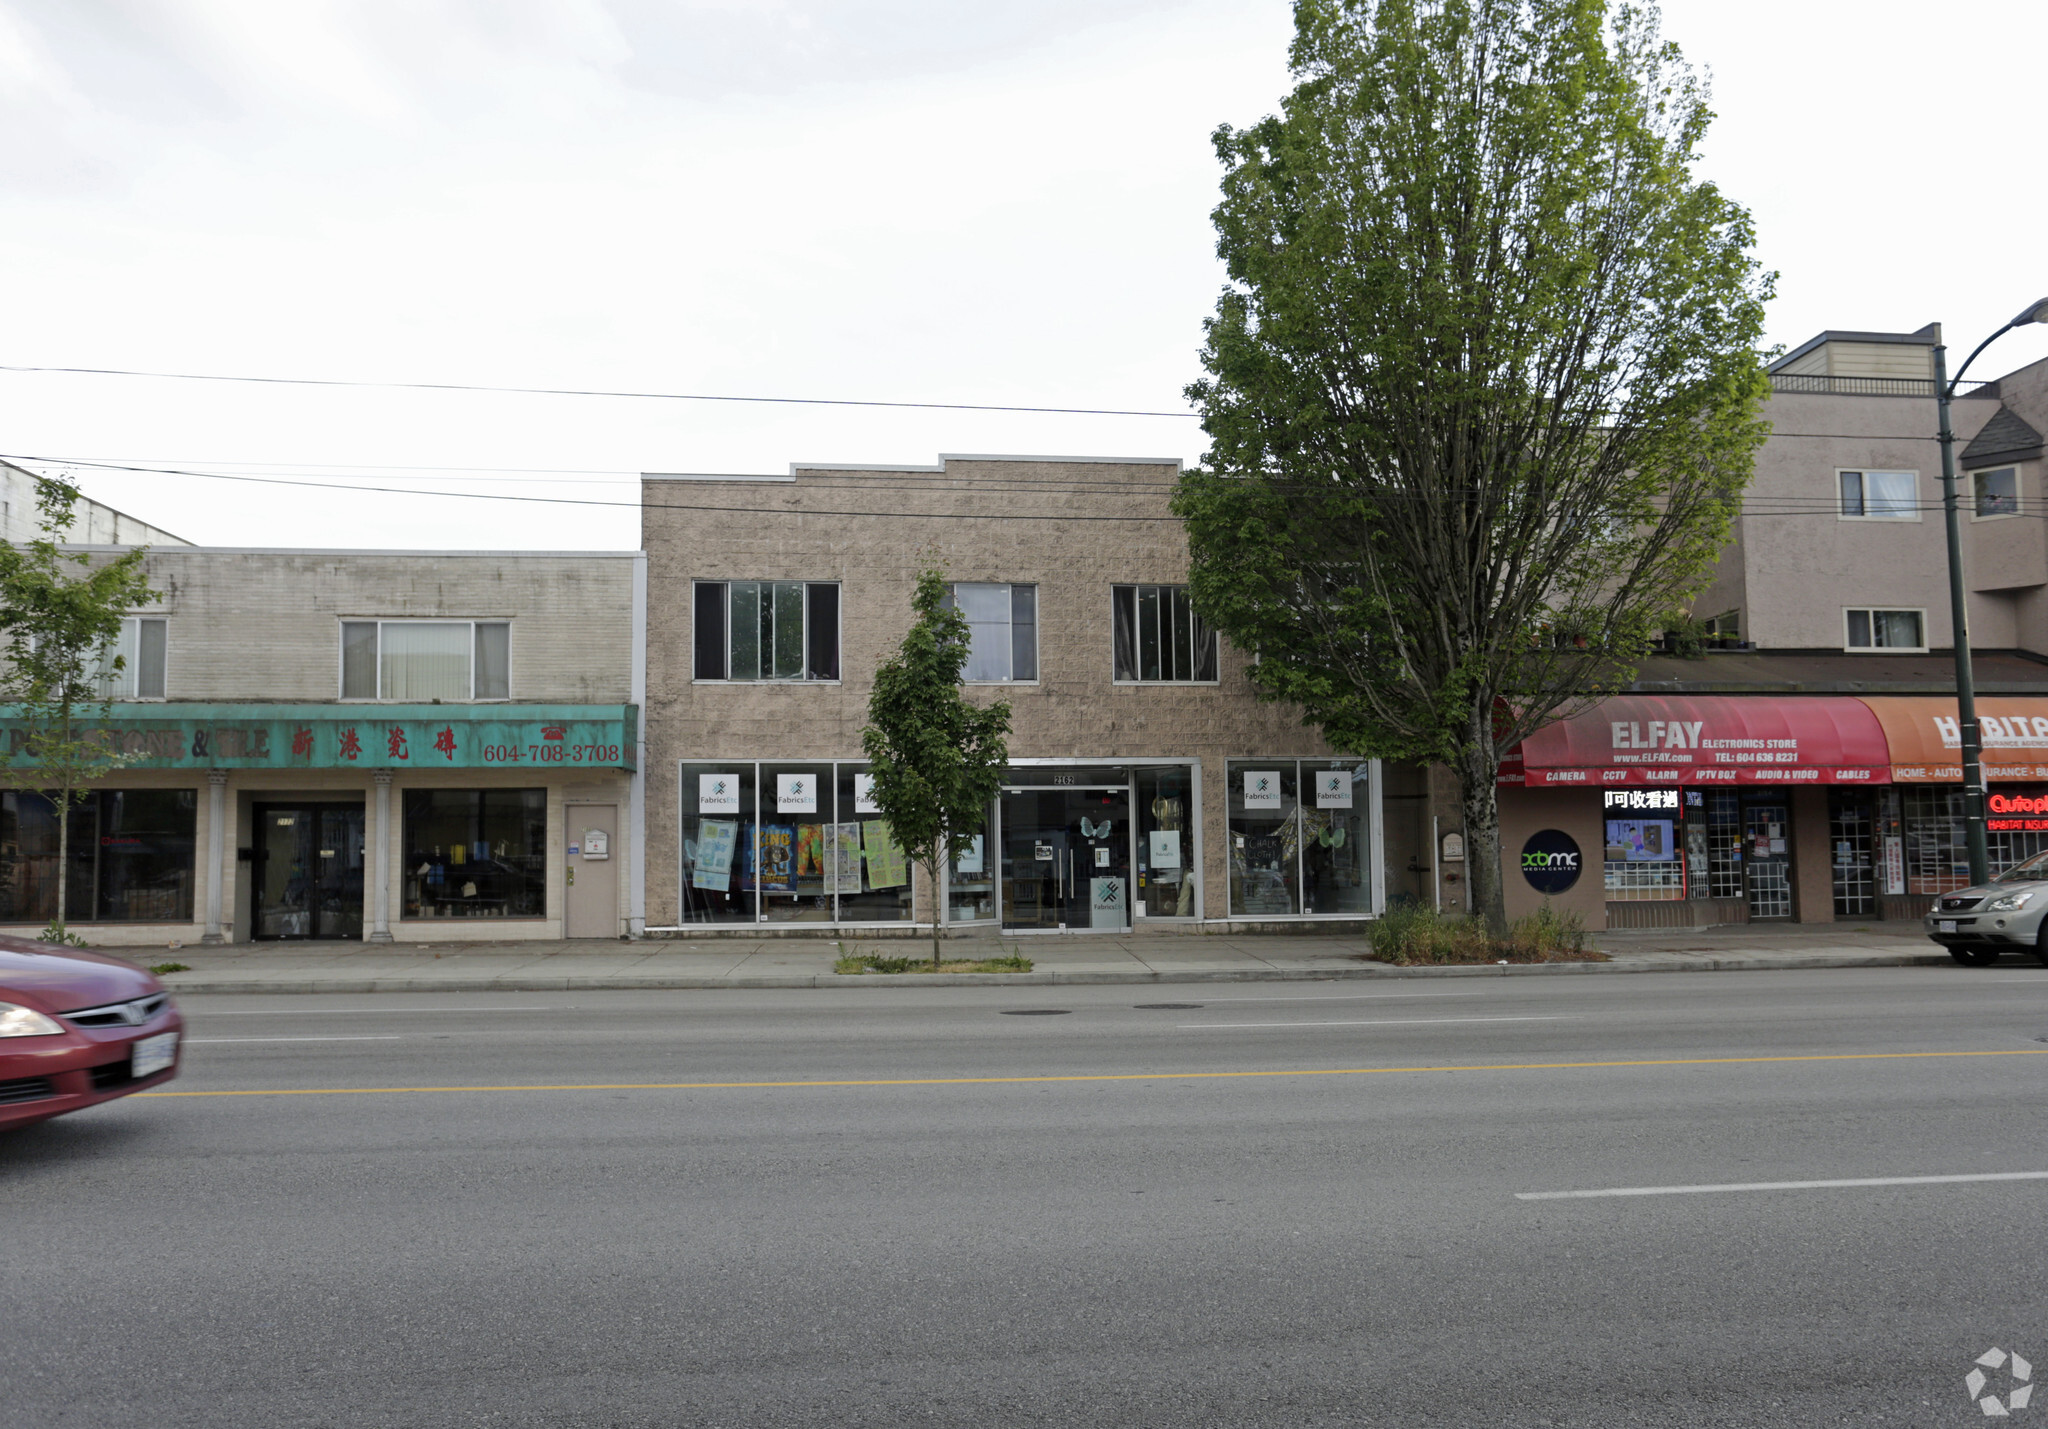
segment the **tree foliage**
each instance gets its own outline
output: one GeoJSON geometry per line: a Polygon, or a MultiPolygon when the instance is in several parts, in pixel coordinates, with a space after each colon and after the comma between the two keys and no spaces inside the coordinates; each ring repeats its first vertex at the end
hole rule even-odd
{"type": "Polygon", "coordinates": [[[70,809],[88,795],[90,782],[130,762],[107,740],[104,726],[112,711],[111,679],[125,668],[125,658],[114,653],[124,615],[161,597],[150,588],[143,566],[148,548],[135,548],[100,564],[84,552],[63,550],[62,543],[75,522],[79,490],[59,478],[37,479],[40,536],[20,546],[0,540],[0,631],[4,631],[6,666],[0,688],[25,728],[28,764],[6,766],[6,779],[17,788],[49,795],[57,813],[58,848],[56,909],[45,938],[73,942],[65,927],[68,900],[70,809]]]}
{"type": "Polygon", "coordinates": [[[907,856],[925,870],[933,908],[933,963],[940,962],[941,874],[949,849],[984,831],[1008,756],[1005,742],[1011,715],[1007,702],[981,707],[964,698],[959,687],[971,636],[966,618],[947,601],[947,584],[938,569],[920,571],[912,602],[916,617],[897,654],[877,669],[862,741],[874,781],[874,798],[907,856]]]}
{"type": "Polygon", "coordinates": [[[1214,137],[1226,174],[1214,220],[1231,281],[1206,325],[1205,378],[1189,387],[1213,444],[1203,467],[1184,474],[1174,505],[1188,525],[1196,608],[1259,660],[1251,676],[1264,695],[1297,703],[1335,746],[1354,753],[1447,762],[1461,776],[1476,900],[1497,929],[1504,925],[1494,784],[1499,753],[1574,703],[1623,681],[1664,618],[1703,586],[1751,473],[1767,382],[1756,350],[1771,280],[1752,260],[1749,215],[1691,172],[1711,112],[1676,48],[1659,41],[1654,10],[1580,0],[1297,0],[1293,90],[1278,116],[1214,137]]]}

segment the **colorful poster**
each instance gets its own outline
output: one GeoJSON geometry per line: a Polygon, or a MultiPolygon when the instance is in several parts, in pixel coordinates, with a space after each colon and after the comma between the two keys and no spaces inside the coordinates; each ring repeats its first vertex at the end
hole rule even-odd
{"type": "Polygon", "coordinates": [[[876,889],[903,887],[909,882],[907,857],[902,847],[895,842],[887,820],[861,821],[869,887],[876,889]]]}
{"type": "Polygon", "coordinates": [[[798,879],[823,876],[825,869],[824,838],[824,826],[815,824],[797,825],[796,838],[796,861],[795,874],[798,879]]]}
{"type": "Polygon", "coordinates": [[[692,881],[694,887],[721,892],[729,892],[733,857],[737,840],[738,824],[732,821],[704,820],[700,822],[692,881]]]}
{"type": "Polygon", "coordinates": [[[758,876],[760,889],[765,892],[789,892],[793,890],[792,880],[795,834],[794,826],[778,824],[765,824],[759,830],[758,876]]]}
{"type": "Polygon", "coordinates": [[[825,825],[827,892],[856,893],[861,892],[861,828],[858,822],[825,825]]]}

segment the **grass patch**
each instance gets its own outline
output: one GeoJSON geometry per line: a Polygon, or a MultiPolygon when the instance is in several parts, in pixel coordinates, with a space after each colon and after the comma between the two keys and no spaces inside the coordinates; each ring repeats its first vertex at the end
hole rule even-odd
{"type": "Polygon", "coordinates": [[[189,965],[175,961],[149,965],[149,970],[152,974],[160,977],[167,974],[192,970],[189,965]]]}
{"type": "Polygon", "coordinates": [[[1027,973],[1033,970],[1033,962],[1012,949],[1004,956],[988,959],[946,960],[935,966],[928,957],[890,956],[856,949],[852,953],[842,952],[835,962],[835,973],[842,975],[891,975],[936,972],[982,974],[1027,973]]]}
{"type": "Polygon", "coordinates": [[[1490,937],[1481,919],[1446,915],[1425,907],[1396,907],[1374,922],[1370,934],[1371,960],[1398,965],[1465,965],[1608,961],[1607,955],[1588,945],[1581,919],[1575,913],[1559,913],[1546,904],[1535,913],[1513,922],[1505,940],[1490,937]]]}

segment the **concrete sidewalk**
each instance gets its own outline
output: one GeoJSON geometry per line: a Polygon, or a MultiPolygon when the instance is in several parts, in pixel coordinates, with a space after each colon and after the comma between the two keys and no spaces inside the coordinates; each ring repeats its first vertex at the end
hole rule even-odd
{"type": "Polygon", "coordinates": [[[1301,935],[1213,936],[1136,935],[946,939],[948,959],[986,958],[1017,950],[1036,964],[1028,975],[927,974],[843,976],[832,971],[837,955],[859,948],[916,957],[930,945],[912,940],[763,938],[479,944],[458,947],[343,943],[241,944],[223,948],[113,950],[138,962],[185,962],[191,968],[163,978],[176,991],[222,993],[748,988],[868,987],[1007,984],[1020,985],[1575,975],[1628,972],[1949,965],[1948,954],[1925,938],[1917,924],[1840,924],[1596,934],[1612,962],[1470,967],[1395,967],[1367,961],[1363,938],[1301,935]]]}

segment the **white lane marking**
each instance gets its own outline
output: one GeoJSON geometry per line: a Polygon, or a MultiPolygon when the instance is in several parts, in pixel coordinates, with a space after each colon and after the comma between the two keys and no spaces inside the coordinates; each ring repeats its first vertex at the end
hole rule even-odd
{"type": "Polygon", "coordinates": [[[351,1013],[421,1013],[536,1012],[570,1010],[556,1007],[465,1007],[443,1008],[374,1007],[370,1008],[336,1008],[210,1009],[194,1014],[207,1018],[243,1015],[268,1016],[272,1015],[295,1016],[312,1016],[351,1013]]]}
{"type": "Polygon", "coordinates": [[[348,1036],[297,1036],[263,1037],[185,1038],[186,1045],[229,1043],[321,1042],[377,1040],[404,1040],[399,1034],[348,1036]]]}
{"type": "Polygon", "coordinates": [[[1343,1000],[1386,1000],[1419,998],[1466,997],[1487,995],[1480,991],[1394,994],[1317,995],[1266,997],[1208,998],[1209,1002],[1338,1001],[1343,1000]]]}
{"type": "Polygon", "coordinates": [[[1726,1192],[1877,1187],[2038,1180],[2048,1180],[2048,1171],[1986,1173],[1751,1183],[1738,1183],[1619,1188],[1528,1193],[1516,1193],[1515,1198],[1527,1201],[1692,1194],[1726,1192]]]}
{"type": "Polygon", "coordinates": [[[1306,1027],[1435,1025],[1454,1023],[1488,1023],[1568,1020],[1565,1015],[1547,1016],[1513,1016],[1495,1017],[1396,1019],[1352,1021],[1299,1021],[1226,1024],[1180,1024],[1176,1030],[1195,1030],[1306,1027]]]}

